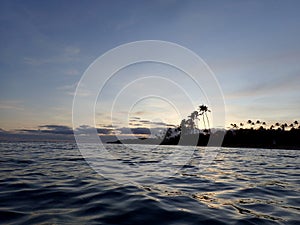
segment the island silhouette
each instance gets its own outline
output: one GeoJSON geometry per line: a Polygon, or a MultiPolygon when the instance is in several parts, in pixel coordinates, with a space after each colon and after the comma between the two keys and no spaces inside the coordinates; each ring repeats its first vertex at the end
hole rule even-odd
{"type": "Polygon", "coordinates": [[[209,116],[208,115],[211,111],[206,105],[202,104],[185,119],[181,120],[180,125],[173,127],[174,128],[169,127],[162,133],[153,137],[141,137],[134,139],[125,139],[112,142],[107,142],[113,144],[143,144],[166,145],[181,145],[204,146],[214,146],[214,142],[210,143],[208,140],[222,138],[221,146],[226,147],[262,148],[291,149],[300,149],[300,126],[297,120],[290,123],[281,123],[277,122],[274,124],[268,125],[266,122],[258,120],[249,120],[244,123],[231,123],[229,129],[212,129],[210,126],[209,116]],[[201,130],[198,126],[199,122],[203,123],[203,127],[201,130]]]}

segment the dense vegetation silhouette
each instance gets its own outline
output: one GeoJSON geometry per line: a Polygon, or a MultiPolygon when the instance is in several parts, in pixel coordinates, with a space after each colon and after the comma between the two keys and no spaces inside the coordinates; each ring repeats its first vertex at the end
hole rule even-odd
{"type": "Polygon", "coordinates": [[[202,104],[186,118],[181,121],[180,125],[174,128],[169,128],[163,133],[153,138],[142,138],[130,140],[125,140],[114,142],[115,143],[144,144],[176,145],[188,145],[207,146],[209,142],[210,138],[224,137],[222,145],[224,147],[272,148],[293,149],[300,149],[300,127],[298,121],[295,121],[289,124],[276,122],[275,124],[268,125],[266,122],[258,120],[254,121],[249,119],[246,123],[232,123],[228,129],[214,129],[214,131],[210,128],[209,115],[208,115],[211,111],[207,106],[202,104]],[[199,123],[204,128],[200,129],[199,123]]]}

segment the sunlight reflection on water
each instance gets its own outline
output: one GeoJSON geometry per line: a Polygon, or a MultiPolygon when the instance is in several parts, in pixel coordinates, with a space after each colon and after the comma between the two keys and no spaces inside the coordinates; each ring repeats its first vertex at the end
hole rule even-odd
{"type": "MultiPolygon", "coordinates": [[[[300,191],[299,170],[300,162],[299,151],[293,150],[239,149],[223,148],[209,167],[203,171],[198,170],[199,159],[201,159],[202,148],[197,149],[189,162],[184,165],[180,165],[180,169],[170,177],[163,177],[169,173],[162,172],[165,168],[160,168],[152,174],[160,176],[162,180],[151,184],[151,180],[158,181],[150,176],[146,177],[148,183],[121,185],[113,182],[100,176],[89,166],[80,154],[75,145],[59,143],[1,143],[0,201],[0,219],[6,224],[40,224],[44,223],[59,224],[71,223],[82,224],[210,224],[297,224],[300,218],[299,195],[300,191]]],[[[117,156],[122,158],[124,164],[137,163],[139,167],[154,164],[161,160],[172,146],[160,147],[164,152],[151,152],[143,151],[142,156],[137,152],[132,153],[124,152],[124,147],[114,144],[111,148],[117,156]]],[[[149,148],[141,145],[141,151],[149,148]]]]}

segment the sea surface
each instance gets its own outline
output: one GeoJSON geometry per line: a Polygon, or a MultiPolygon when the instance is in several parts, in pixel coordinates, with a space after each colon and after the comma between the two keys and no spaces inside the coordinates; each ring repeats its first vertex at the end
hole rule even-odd
{"type": "MultiPolygon", "coordinates": [[[[180,165],[178,159],[174,160],[178,169],[170,172],[170,168],[159,168],[157,173],[151,173],[142,169],[144,165],[155,170],[156,166],[166,155],[174,150],[179,151],[187,151],[189,147],[167,146],[161,146],[157,148],[147,145],[135,146],[133,153],[128,146],[118,145],[106,145],[107,149],[115,156],[119,163],[119,167],[112,168],[112,176],[119,170],[122,177],[122,165],[129,165],[142,174],[146,173],[147,180],[130,181],[130,177],[137,177],[133,172],[125,170],[129,179],[128,183],[117,182],[93,169],[78,149],[76,144],[70,143],[0,143],[0,224],[107,224],[150,225],[164,224],[168,225],[211,224],[300,224],[300,151],[294,150],[224,148],[218,149],[218,153],[205,168],[200,169],[199,164],[203,155],[203,148],[196,148],[187,163],[180,165]]],[[[103,164],[106,168],[109,164],[103,164]]]]}

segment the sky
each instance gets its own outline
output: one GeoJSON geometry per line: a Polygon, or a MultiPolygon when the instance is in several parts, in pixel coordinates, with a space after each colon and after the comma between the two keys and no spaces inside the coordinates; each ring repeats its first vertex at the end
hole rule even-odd
{"type": "MultiPolygon", "coordinates": [[[[300,43],[300,1],[230,1],[177,1],[173,0],[133,1],[29,1],[2,0],[0,6],[0,129],[5,130],[34,131],[44,129],[55,132],[62,130],[67,133],[72,124],[72,106],[75,88],[86,70],[96,59],[111,49],[130,42],[145,40],[159,40],[176,43],[189,49],[201,57],[212,70],[223,92],[226,112],[226,124],[244,122],[249,119],[265,121],[269,124],[277,122],[292,122],[300,119],[300,43]]],[[[181,119],[191,111],[183,106],[185,101],[180,93],[182,88],[195,98],[192,103],[199,105],[208,102],[201,95],[197,98],[192,84],[182,77],[177,79],[174,74],[184,76],[181,72],[173,68],[164,68],[165,65],[153,65],[145,63],[134,68],[125,68],[108,85],[97,103],[96,124],[99,129],[117,127],[123,131],[130,127],[154,127],[160,124],[179,124],[181,119]],[[123,85],[127,85],[130,79],[136,79],[135,72],[155,76],[163,73],[166,79],[157,78],[139,80],[132,85],[130,93],[141,98],[135,105],[126,98],[126,94],[121,93],[121,98],[114,102],[123,85]],[[165,98],[142,98],[148,92],[140,86],[149,86],[151,82],[165,98]],[[108,103],[115,103],[113,110],[109,108],[108,103]],[[110,121],[112,111],[116,120],[110,121]],[[187,109],[179,113],[177,108],[187,109]]]]}

